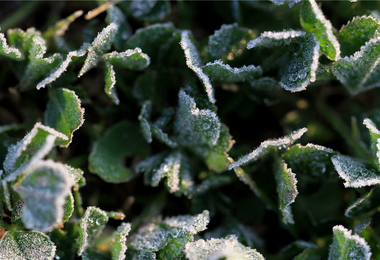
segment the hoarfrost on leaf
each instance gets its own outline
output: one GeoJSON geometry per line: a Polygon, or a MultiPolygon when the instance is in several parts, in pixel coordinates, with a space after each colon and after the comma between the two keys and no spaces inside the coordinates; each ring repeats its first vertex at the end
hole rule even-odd
{"type": "Polygon", "coordinates": [[[296,175],[292,171],[282,159],[277,158],[276,166],[275,177],[277,184],[277,191],[279,198],[280,209],[282,213],[283,217],[283,222],[286,224],[294,224],[293,216],[291,210],[290,204],[294,203],[296,198],[298,194],[298,191],[296,186],[297,182],[296,175]]]}
{"type": "Polygon", "coordinates": [[[307,33],[300,31],[289,30],[291,31],[275,32],[264,32],[257,38],[250,41],[247,46],[248,50],[254,47],[262,47],[269,48],[284,45],[291,45],[288,63],[285,67],[280,83],[283,88],[289,91],[294,92],[305,90],[309,83],[315,81],[316,77],[316,73],[318,65],[320,45],[318,40],[313,33],[307,33]]]}
{"type": "Polygon", "coordinates": [[[80,128],[84,122],[84,109],[81,105],[81,101],[74,91],[64,88],[60,88],[58,89],[51,89],[49,92],[49,101],[44,115],[45,119],[45,124],[51,127],[64,134],[68,137],[68,140],[58,140],[58,144],[62,147],[66,147],[72,142],[73,132],[80,128]]]}
{"type": "Polygon", "coordinates": [[[248,65],[250,66],[245,66],[238,68],[233,68],[229,65],[224,63],[220,60],[215,60],[217,61],[207,63],[206,65],[202,67],[203,72],[207,74],[213,80],[217,80],[225,82],[240,82],[249,81],[253,80],[258,77],[262,74],[262,70],[260,66],[248,65]]]}
{"type": "Polygon", "coordinates": [[[380,24],[379,20],[372,16],[363,16],[359,17],[355,17],[347,24],[342,27],[339,32],[338,39],[340,43],[341,48],[342,56],[348,56],[353,54],[360,49],[361,46],[365,45],[365,43],[379,35],[380,31],[380,24]]]}
{"type": "Polygon", "coordinates": [[[290,8],[294,6],[296,4],[302,1],[300,0],[269,0],[276,5],[283,5],[284,3],[288,3],[288,4],[290,8]]]}
{"type": "Polygon", "coordinates": [[[21,218],[26,228],[37,230],[44,232],[51,231],[57,224],[61,223],[64,215],[64,210],[63,208],[66,202],[66,198],[69,194],[74,182],[73,178],[68,172],[66,167],[62,164],[50,160],[42,161],[33,164],[33,165],[23,172],[23,176],[21,180],[16,183],[13,188],[25,202],[22,212],[21,218]]]}
{"type": "Polygon", "coordinates": [[[116,105],[119,105],[120,101],[117,94],[115,87],[116,83],[116,78],[114,69],[113,65],[109,62],[105,62],[105,92],[113,101],[116,105]]]}
{"type": "Polygon", "coordinates": [[[362,197],[358,199],[351,205],[346,209],[345,214],[346,217],[354,218],[364,214],[368,213],[377,209],[380,205],[380,187],[378,186],[377,186],[373,188],[372,187],[371,191],[362,197]]]}
{"type": "Polygon", "coordinates": [[[19,231],[13,232],[8,231],[4,235],[0,240],[0,259],[34,260],[39,260],[43,259],[49,260],[53,260],[56,252],[56,247],[53,243],[48,236],[40,232],[34,231],[19,231]]]}
{"type": "Polygon", "coordinates": [[[332,25],[330,21],[326,19],[318,5],[315,0],[304,0],[301,9],[301,24],[308,33],[313,32],[319,41],[321,50],[325,53],[328,58],[335,61],[340,59],[340,45],[337,39],[333,33],[333,29],[332,25]]]}
{"type": "Polygon", "coordinates": [[[67,69],[70,64],[77,59],[77,58],[82,57],[87,53],[88,44],[84,44],[79,50],[71,51],[67,54],[66,59],[64,59],[50,75],[41,81],[37,84],[36,89],[38,90],[42,88],[45,88],[46,85],[50,84],[60,77],[67,69]]]}
{"type": "Polygon", "coordinates": [[[264,260],[264,257],[258,252],[254,249],[245,246],[238,242],[236,236],[232,235],[225,238],[217,238],[219,239],[211,238],[210,240],[206,240],[200,239],[194,242],[187,243],[185,248],[186,258],[190,260],[211,260],[222,259],[231,260],[235,259],[254,260],[264,260]]]}
{"type": "Polygon", "coordinates": [[[356,52],[351,56],[347,56],[334,63],[332,70],[334,74],[338,79],[348,90],[352,95],[380,86],[378,79],[380,76],[380,67],[379,63],[380,59],[380,38],[379,36],[370,40],[356,52]]]}
{"type": "Polygon", "coordinates": [[[337,172],[341,178],[345,180],[344,186],[347,187],[357,188],[362,187],[375,185],[380,183],[380,175],[376,169],[371,168],[371,166],[365,164],[365,162],[343,155],[334,155],[331,159],[337,172]]]}
{"type": "Polygon", "coordinates": [[[194,147],[203,145],[207,145],[211,147],[216,145],[220,134],[221,123],[216,113],[208,109],[201,109],[197,108],[196,104],[194,99],[187,94],[186,94],[184,90],[180,90],[179,95],[179,106],[177,111],[177,115],[175,123],[175,131],[178,135],[178,142],[185,146],[192,146],[194,147]]]}
{"type": "Polygon", "coordinates": [[[0,56],[5,56],[15,60],[20,60],[24,58],[21,52],[17,48],[8,46],[5,36],[3,33],[0,33],[0,56]]]}
{"type": "Polygon", "coordinates": [[[194,235],[206,229],[210,219],[208,210],[204,210],[201,214],[193,216],[185,215],[181,216],[171,217],[164,219],[163,222],[171,227],[173,227],[180,228],[185,230],[191,234],[194,235]]]}
{"type": "Polygon", "coordinates": [[[186,63],[189,68],[195,72],[204,85],[205,89],[206,92],[210,102],[215,103],[216,101],[214,97],[214,91],[209,78],[203,71],[201,68],[202,64],[202,61],[200,55],[198,51],[193,43],[190,38],[190,32],[184,30],[181,34],[181,39],[180,44],[182,48],[184,51],[186,59],[186,63]]]}
{"type": "Polygon", "coordinates": [[[149,66],[150,62],[150,60],[149,56],[142,52],[140,48],[136,47],[135,49],[130,49],[123,52],[117,52],[115,51],[110,53],[104,54],[102,58],[106,61],[112,63],[110,64],[122,66],[129,69],[137,70],[141,70],[149,66]]]}
{"type": "Polygon", "coordinates": [[[125,259],[125,253],[127,249],[126,240],[127,242],[127,236],[129,233],[131,229],[131,224],[129,223],[122,223],[113,234],[113,239],[111,244],[111,248],[112,260],[121,260],[125,259]]]}
{"type": "Polygon", "coordinates": [[[86,250],[94,245],[95,240],[100,234],[103,230],[105,226],[108,221],[108,217],[106,212],[98,208],[90,206],[86,209],[85,213],[80,222],[79,237],[76,241],[78,248],[78,255],[81,256],[86,250]]]}
{"type": "Polygon", "coordinates": [[[79,73],[78,77],[80,77],[89,70],[94,67],[95,67],[99,60],[101,60],[103,54],[110,49],[113,41],[115,37],[118,27],[115,23],[111,23],[111,24],[104,28],[97,36],[92,43],[88,46],[87,51],[88,53],[84,64],[79,73]]]}
{"type": "Polygon", "coordinates": [[[329,256],[328,260],[341,260],[345,259],[356,260],[369,260],[372,254],[369,246],[365,240],[361,237],[357,235],[352,235],[352,231],[347,229],[340,225],[333,227],[333,242],[330,247],[329,256]]]}
{"type": "Polygon", "coordinates": [[[122,11],[117,7],[115,6],[111,6],[111,7],[107,9],[107,16],[106,20],[108,20],[109,24],[113,23],[117,25],[118,28],[115,37],[114,42],[114,46],[119,50],[124,50],[126,49],[125,44],[126,46],[126,42],[131,35],[132,31],[129,25],[126,20],[126,18],[122,11]]]}
{"type": "Polygon", "coordinates": [[[363,122],[363,123],[368,129],[370,133],[371,141],[371,147],[372,151],[374,151],[376,155],[376,159],[375,162],[378,166],[380,171],[380,132],[372,120],[368,118],[365,118],[363,122]]]}
{"type": "Polygon", "coordinates": [[[290,145],[291,144],[301,137],[307,130],[307,128],[303,128],[293,132],[289,135],[283,137],[279,139],[269,140],[262,142],[258,148],[254,150],[250,153],[242,157],[235,162],[231,163],[229,166],[229,170],[233,169],[251,161],[255,161],[256,160],[267,153],[272,149],[275,149],[290,145]]]}

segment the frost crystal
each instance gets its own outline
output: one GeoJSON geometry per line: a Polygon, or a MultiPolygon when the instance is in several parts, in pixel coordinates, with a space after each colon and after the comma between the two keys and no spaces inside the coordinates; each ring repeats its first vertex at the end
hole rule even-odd
{"type": "Polygon", "coordinates": [[[15,232],[6,232],[0,241],[0,259],[4,260],[8,259],[21,260],[50,260],[54,259],[55,254],[56,250],[56,246],[52,242],[48,236],[42,233],[34,231],[19,231],[15,232]]]}
{"type": "Polygon", "coordinates": [[[372,254],[369,246],[365,240],[361,237],[357,235],[352,235],[352,231],[347,229],[339,224],[338,226],[334,226],[333,231],[334,235],[332,244],[330,247],[329,260],[344,259],[357,260],[369,260],[372,254]]]}
{"type": "Polygon", "coordinates": [[[116,51],[109,53],[103,55],[103,59],[115,65],[120,65],[130,69],[140,70],[145,68],[150,65],[150,60],[149,56],[141,52],[143,51],[139,48],[134,48],[136,49],[130,49],[123,52],[116,52],[116,51]]]}
{"type": "Polygon", "coordinates": [[[332,157],[332,161],[336,170],[341,178],[345,180],[344,187],[351,187],[356,188],[375,185],[380,183],[380,175],[376,170],[369,167],[363,162],[348,156],[340,155],[336,155],[332,157]]]}
{"type": "Polygon", "coordinates": [[[169,187],[171,193],[179,190],[179,185],[180,181],[179,177],[181,162],[181,153],[177,152],[173,152],[169,156],[165,158],[163,162],[158,169],[154,171],[152,178],[151,185],[154,186],[158,186],[159,183],[161,179],[165,176],[168,178],[167,183],[169,187]]]}
{"type": "Polygon", "coordinates": [[[129,233],[131,229],[131,224],[129,223],[122,223],[117,229],[117,230],[113,235],[113,240],[111,244],[111,246],[112,260],[124,260],[125,258],[125,253],[127,249],[126,240],[127,242],[127,236],[129,233]]]}
{"type": "Polygon", "coordinates": [[[186,61],[187,66],[196,73],[199,78],[203,83],[205,87],[206,92],[211,103],[215,103],[216,101],[214,97],[214,91],[209,78],[202,70],[200,67],[202,66],[202,61],[197,49],[196,48],[190,39],[189,32],[185,31],[181,33],[181,39],[180,44],[185,53],[186,61]]]}
{"type": "Polygon", "coordinates": [[[307,128],[303,128],[293,132],[289,135],[279,139],[275,140],[269,140],[262,142],[258,148],[234,162],[229,165],[229,170],[233,169],[242,165],[248,162],[257,160],[260,157],[264,155],[268,152],[273,148],[279,148],[283,146],[286,146],[291,144],[302,136],[307,130],[307,128]]]}
{"type": "Polygon", "coordinates": [[[116,105],[119,105],[120,101],[119,99],[115,88],[116,80],[115,72],[113,66],[110,62],[106,62],[105,65],[105,71],[106,69],[105,78],[105,93],[113,100],[116,105]]]}
{"type": "Polygon", "coordinates": [[[262,70],[260,66],[257,67],[253,65],[245,66],[238,68],[233,68],[229,65],[224,63],[220,60],[215,60],[217,61],[207,63],[206,65],[202,67],[203,71],[213,79],[228,82],[235,82],[248,81],[252,80],[256,78],[262,74],[262,70]]]}
{"type": "Polygon", "coordinates": [[[23,57],[22,53],[16,48],[12,47],[9,47],[6,41],[5,35],[2,33],[0,33],[0,55],[2,56],[6,56],[13,59],[18,60],[22,59],[23,57]]]}
{"type": "Polygon", "coordinates": [[[376,152],[376,156],[377,160],[374,162],[379,165],[380,165],[380,132],[377,128],[373,121],[367,118],[365,119],[364,119],[363,123],[369,130],[371,138],[371,146],[372,150],[376,152]]]}
{"type": "Polygon", "coordinates": [[[250,41],[247,45],[247,49],[250,49],[256,47],[264,47],[269,48],[279,46],[283,44],[290,44],[291,40],[294,38],[301,37],[306,35],[306,33],[302,31],[298,31],[290,30],[288,31],[278,32],[274,32],[268,31],[264,32],[257,38],[250,41]]]}
{"type": "Polygon", "coordinates": [[[254,249],[249,248],[244,246],[238,242],[236,236],[232,235],[225,238],[217,239],[212,238],[206,241],[202,239],[198,240],[194,242],[187,243],[185,248],[186,258],[190,260],[213,260],[222,259],[231,260],[235,259],[254,260],[264,260],[264,257],[258,252],[254,249]]]}
{"type": "Polygon", "coordinates": [[[192,234],[196,234],[206,229],[209,222],[209,212],[206,210],[201,213],[201,214],[195,216],[191,216],[187,215],[167,218],[162,222],[172,227],[175,227],[183,229],[192,234]]]}
{"type": "Polygon", "coordinates": [[[37,84],[36,88],[38,90],[53,82],[58,78],[65,72],[72,61],[76,58],[84,56],[87,52],[88,44],[84,44],[79,50],[69,52],[67,55],[65,61],[64,59],[55,71],[54,71],[47,77],[37,84]]]}

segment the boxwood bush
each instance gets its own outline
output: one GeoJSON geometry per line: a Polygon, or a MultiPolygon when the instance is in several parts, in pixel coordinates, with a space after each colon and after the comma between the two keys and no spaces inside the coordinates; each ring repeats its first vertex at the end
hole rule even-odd
{"type": "Polygon", "coordinates": [[[0,162],[0,259],[88,259],[92,260],[111,259],[297,259],[380,259],[380,225],[379,221],[380,191],[380,92],[380,3],[376,1],[348,1],[282,0],[260,1],[199,1],[137,0],[110,2],[100,1],[39,2],[2,2],[0,8],[0,162]]]}

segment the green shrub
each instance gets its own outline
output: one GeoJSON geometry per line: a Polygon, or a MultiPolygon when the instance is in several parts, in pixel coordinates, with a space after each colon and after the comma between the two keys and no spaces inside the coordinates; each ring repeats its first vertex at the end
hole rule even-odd
{"type": "Polygon", "coordinates": [[[0,39],[0,160],[4,162],[0,175],[0,259],[274,259],[380,259],[380,226],[378,222],[380,198],[380,83],[380,2],[368,1],[316,2],[312,0],[230,1],[121,1],[103,2],[9,2],[2,15],[0,39]]]}

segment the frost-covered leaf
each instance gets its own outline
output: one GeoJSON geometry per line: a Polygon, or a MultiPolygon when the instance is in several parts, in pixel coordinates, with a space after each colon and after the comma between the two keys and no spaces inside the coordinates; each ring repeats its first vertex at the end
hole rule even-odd
{"type": "Polygon", "coordinates": [[[68,172],[66,167],[62,164],[49,160],[45,161],[39,161],[27,169],[23,174],[23,178],[14,185],[13,188],[20,196],[24,200],[25,204],[22,210],[22,220],[26,228],[37,230],[44,232],[50,231],[58,224],[62,221],[64,214],[64,210],[63,208],[66,202],[66,198],[69,194],[71,188],[74,183],[72,177],[68,172]]]}
{"type": "Polygon", "coordinates": [[[293,215],[291,209],[290,204],[294,203],[296,198],[298,194],[297,185],[296,187],[297,182],[296,175],[292,171],[282,159],[277,159],[276,166],[275,174],[275,178],[277,183],[277,191],[279,198],[280,209],[283,217],[282,219],[285,224],[294,224],[293,215]]]}
{"type": "Polygon", "coordinates": [[[114,69],[113,65],[109,62],[105,62],[105,86],[104,90],[107,95],[111,98],[116,105],[119,105],[120,101],[117,94],[115,87],[116,83],[116,78],[114,69]]]}
{"type": "Polygon", "coordinates": [[[216,145],[220,135],[220,131],[221,125],[220,121],[216,113],[208,109],[198,109],[194,99],[187,94],[186,94],[184,90],[180,90],[179,95],[179,106],[177,111],[177,115],[175,123],[175,131],[178,135],[178,142],[185,146],[191,146],[195,147],[203,145],[207,145],[211,147],[216,145]]]}
{"type": "Polygon", "coordinates": [[[66,199],[65,203],[63,207],[64,212],[63,217],[63,222],[65,222],[69,220],[69,219],[72,215],[74,211],[74,198],[71,191],[69,194],[66,198],[66,199]]]}
{"type": "Polygon", "coordinates": [[[333,33],[333,28],[330,21],[326,19],[318,5],[314,0],[304,0],[301,9],[301,23],[306,32],[314,33],[318,40],[320,45],[321,51],[325,53],[328,58],[335,61],[340,59],[340,47],[339,43],[337,39],[333,33]]]}
{"type": "Polygon", "coordinates": [[[332,157],[332,161],[336,170],[341,178],[345,180],[344,187],[351,187],[356,188],[375,185],[380,183],[380,174],[374,169],[369,165],[362,161],[343,155],[335,155],[332,157]]]}
{"type": "Polygon", "coordinates": [[[360,222],[354,227],[353,231],[354,233],[359,235],[359,234],[367,228],[371,223],[371,219],[366,219],[360,222]]]}
{"type": "Polygon", "coordinates": [[[247,46],[248,50],[255,47],[264,47],[269,48],[284,45],[290,45],[290,50],[289,59],[282,75],[280,83],[283,88],[289,91],[294,92],[305,90],[308,84],[315,81],[316,77],[316,73],[318,66],[319,52],[320,46],[317,39],[313,33],[307,33],[300,31],[294,31],[275,32],[264,32],[257,38],[250,41],[247,46]]]}
{"type": "Polygon", "coordinates": [[[132,0],[132,1],[129,7],[130,8],[129,10],[133,17],[143,21],[153,21],[162,20],[166,15],[170,13],[171,9],[170,6],[170,2],[167,0],[159,1],[161,0],[132,0]]]}
{"type": "Polygon", "coordinates": [[[80,169],[72,167],[68,165],[65,165],[66,168],[68,172],[71,176],[71,177],[75,183],[76,183],[80,186],[84,185],[85,183],[85,178],[83,176],[84,172],[80,169]]]}
{"type": "Polygon", "coordinates": [[[96,65],[102,57],[103,54],[110,49],[116,34],[118,27],[116,24],[112,23],[111,24],[104,28],[97,36],[94,40],[88,47],[87,49],[88,53],[84,64],[79,73],[78,77],[80,77],[85,73],[92,68],[96,66],[96,65]]]}
{"type": "Polygon", "coordinates": [[[50,260],[54,259],[55,254],[56,250],[56,246],[52,242],[48,236],[42,233],[34,231],[19,231],[15,232],[6,232],[0,241],[0,259],[34,260],[39,260],[43,259],[50,260]]]}
{"type": "Polygon", "coordinates": [[[283,137],[279,139],[269,140],[262,142],[258,148],[254,150],[250,153],[242,157],[235,162],[231,163],[229,167],[230,170],[240,166],[251,161],[255,161],[256,160],[267,153],[272,149],[277,149],[291,144],[301,137],[307,130],[306,128],[303,128],[293,132],[289,135],[283,137]]]}
{"type": "Polygon", "coordinates": [[[45,87],[46,85],[50,84],[60,77],[67,69],[70,64],[78,58],[84,56],[87,52],[88,45],[84,44],[79,50],[71,51],[67,54],[66,58],[58,65],[56,69],[52,71],[50,75],[38,83],[36,87],[37,89],[38,90],[45,87]]]}
{"type": "Polygon", "coordinates": [[[113,23],[117,25],[118,27],[117,33],[116,33],[114,41],[114,46],[119,50],[125,50],[126,48],[125,46],[128,39],[132,34],[132,30],[126,20],[126,18],[122,11],[117,7],[115,6],[111,6],[111,7],[107,9],[107,18],[106,18],[109,23],[109,24],[113,23]]]}
{"type": "MultiPolygon", "coordinates": [[[[155,24],[147,26],[143,28],[138,29],[129,39],[126,44],[126,49],[134,49],[137,47],[141,49],[143,53],[146,53],[151,59],[156,61],[164,52],[165,47],[170,43],[177,33],[172,23],[168,23],[160,24],[155,24]]],[[[161,58],[166,58],[165,56],[161,58]]]]}
{"type": "Polygon", "coordinates": [[[371,148],[374,153],[375,151],[375,153],[377,160],[375,160],[375,163],[378,165],[380,170],[380,132],[377,128],[375,124],[371,119],[367,118],[365,118],[363,122],[363,123],[368,129],[370,134],[371,140],[371,148]]]}
{"type": "Polygon", "coordinates": [[[112,260],[121,260],[125,259],[125,253],[127,249],[126,240],[127,242],[127,236],[129,233],[131,229],[131,224],[129,223],[122,223],[113,234],[113,240],[111,244],[111,248],[112,260]]]}
{"type": "Polygon", "coordinates": [[[276,5],[284,5],[282,4],[286,3],[290,6],[288,7],[292,7],[296,4],[302,1],[300,0],[269,0],[276,5]]]}
{"type": "Polygon", "coordinates": [[[363,214],[368,213],[376,209],[380,206],[380,187],[378,186],[373,188],[372,187],[371,191],[361,198],[360,198],[353,203],[355,204],[350,205],[345,212],[345,216],[353,218],[357,217],[363,214]]]}
{"type": "Polygon", "coordinates": [[[365,240],[361,237],[357,235],[352,235],[352,231],[347,229],[340,225],[338,226],[334,226],[333,231],[334,235],[333,238],[333,242],[330,248],[329,256],[328,260],[342,260],[346,259],[359,260],[369,260],[372,254],[369,246],[365,240]]]}
{"type": "Polygon", "coordinates": [[[70,139],[57,143],[63,147],[67,147],[71,143],[74,131],[81,127],[84,122],[84,108],[81,107],[81,102],[77,95],[76,95],[74,91],[64,88],[57,89],[51,89],[49,92],[49,101],[44,115],[45,119],[45,124],[66,135],[70,139]]]}
{"type": "Polygon", "coordinates": [[[127,157],[137,154],[144,156],[147,152],[148,146],[146,142],[140,134],[139,126],[133,123],[127,121],[123,121],[108,129],[105,133],[102,138],[95,142],[89,156],[89,168],[91,172],[96,174],[104,180],[108,182],[118,183],[130,180],[135,174],[123,164],[123,160],[127,157]]]}
{"type": "Polygon", "coordinates": [[[129,69],[137,70],[141,70],[147,67],[150,63],[150,59],[146,54],[142,52],[140,48],[136,48],[134,49],[130,49],[123,52],[115,52],[104,54],[103,57],[104,60],[111,63],[111,64],[116,65],[122,66],[129,69]]]}
{"type": "Polygon", "coordinates": [[[222,25],[220,29],[215,31],[213,35],[209,36],[208,45],[206,49],[209,62],[219,59],[225,61],[233,57],[229,57],[230,52],[232,55],[236,50],[239,55],[239,50],[243,51],[245,49],[247,42],[253,38],[253,32],[247,29],[240,28],[237,23],[227,25],[222,25]]]}
{"type": "Polygon", "coordinates": [[[317,176],[321,176],[328,173],[332,169],[331,157],[337,153],[332,150],[322,146],[311,144],[307,144],[306,146],[302,146],[297,144],[288,149],[283,156],[284,160],[287,164],[295,173],[299,174],[317,176]]]}
{"type": "Polygon", "coordinates": [[[194,71],[203,84],[208,97],[211,103],[215,103],[216,101],[214,97],[214,91],[209,78],[203,71],[201,68],[203,62],[202,61],[199,53],[194,44],[190,38],[190,32],[188,31],[183,31],[181,34],[181,39],[180,44],[185,54],[186,60],[186,64],[190,69],[194,71]]]}
{"type": "Polygon", "coordinates": [[[338,37],[341,47],[342,56],[348,56],[353,54],[360,49],[361,46],[365,45],[365,43],[379,34],[380,30],[380,22],[375,18],[371,16],[362,16],[360,17],[355,17],[346,25],[345,25],[340,29],[338,37]]]}
{"type": "Polygon", "coordinates": [[[20,60],[24,58],[22,54],[17,48],[8,46],[5,36],[3,33],[0,33],[0,56],[4,56],[15,60],[20,60]]]}
{"type": "Polygon", "coordinates": [[[206,240],[200,239],[194,242],[187,243],[185,248],[186,258],[190,260],[200,260],[223,259],[230,260],[234,259],[255,260],[264,260],[264,257],[258,252],[254,249],[245,246],[238,242],[237,238],[233,235],[223,238],[217,238],[219,239],[211,238],[210,240],[206,240]]]}
{"type": "MultiPolygon", "coordinates": [[[[46,41],[41,37],[39,33],[37,33],[31,36],[31,40],[30,45],[28,51],[28,63],[19,83],[23,89],[27,88],[45,77],[45,75],[49,74],[56,70],[59,66],[63,59],[60,53],[56,53],[49,57],[45,58],[44,57],[47,51],[46,41]]],[[[25,33],[28,34],[28,31],[25,33]]]]}
{"type": "Polygon", "coordinates": [[[348,90],[352,95],[380,86],[378,78],[380,74],[380,68],[379,64],[380,58],[380,37],[377,37],[370,40],[356,52],[352,56],[348,56],[343,58],[336,62],[332,68],[333,73],[348,90]]]}
{"type": "Polygon", "coordinates": [[[241,68],[233,68],[229,65],[224,63],[220,60],[215,60],[217,61],[207,63],[206,65],[202,67],[203,72],[207,74],[212,80],[216,80],[230,83],[233,82],[251,81],[260,76],[262,73],[261,67],[252,65],[240,67],[241,68]]]}
{"type": "Polygon", "coordinates": [[[193,241],[193,236],[198,233],[206,229],[209,222],[209,213],[206,209],[202,214],[191,216],[187,215],[167,218],[161,221],[160,220],[155,223],[148,224],[140,228],[129,240],[130,241],[127,253],[127,259],[132,259],[136,257],[139,259],[156,259],[156,254],[158,253],[161,259],[174,259],[183,255],[183,250],[185,247],[186,243],[193,241]]]}
{"type": "Polygon", "coordinates": [[[12,181],[19,173],[21,167],[25,166],[30,161],[32,157],[42,158],[49,153],[53,146],[55,141],[58,140],[59,142],[63,140],[68,140],[67,136],[51,128],[40,123],[36,123],[31,131],[20,141],[14,145],[9,146],[7,155],[4,162],[5,178],[6,181],[12,181]],[[51,137],[48,141],[48,136],[53,136],[53,140],[51,137]]]}
{"type": "Polygon", "coordinates": [[[76,241],[78,248],[78,256],[82,255],[87,249],[93,246],[95,240],[100,234],[103,230],[105,226],[108,221],[108,217],[106,212],[98,208],[90,206],[86,209],[85,213],[80,222],[79,238],[76,241]]]}

